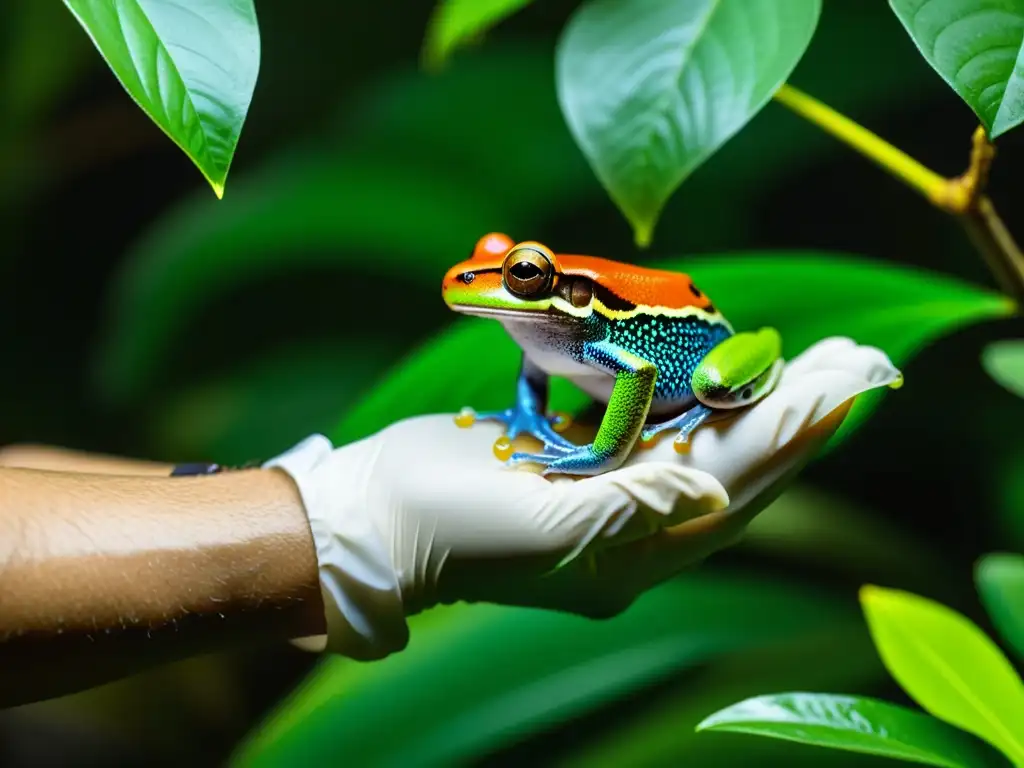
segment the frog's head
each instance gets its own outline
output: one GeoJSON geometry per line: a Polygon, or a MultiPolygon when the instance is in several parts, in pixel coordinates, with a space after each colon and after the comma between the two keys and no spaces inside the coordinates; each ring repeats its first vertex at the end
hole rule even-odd
{"type": "Polygon", "coordinates": [[[548,247],[533,241],[516,243],[504,234],[489,234],[478,241],[471,257],[451,268],[444,277],[442,288],[443,299],[451,309],[460,313],[515,320],[549,319],[587,316],[592,312],[593,284],[586,276],[565,274],[556,256],[548,247]]]}

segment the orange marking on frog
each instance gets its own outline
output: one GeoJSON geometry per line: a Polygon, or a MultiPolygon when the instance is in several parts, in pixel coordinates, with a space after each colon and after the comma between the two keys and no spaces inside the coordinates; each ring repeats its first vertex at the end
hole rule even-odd
{"type": "Polygon", "coordinates": [[[695,286],[690,276],[686,274],[637,266],[595,257],[576,255],[556,255],[558,270],[563,274],[587,277],[623,299],[637,305],[666,307],[672,309],[682,309],[687,307],[708,308],[713,302],[695,286]]]}

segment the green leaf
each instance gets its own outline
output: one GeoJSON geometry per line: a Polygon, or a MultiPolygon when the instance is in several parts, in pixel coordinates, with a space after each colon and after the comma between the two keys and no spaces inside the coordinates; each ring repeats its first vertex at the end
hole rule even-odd
{"type": "Polygon", "coordinates": [[[456,48],[477,37],[504,19],[529,4],[532,0],[439,0],[435,8],[429,25],[423,53],[424,64],[437,70],[456,48]]]}
{"type": "Polygon", "coordinates": [[[993,379],[1007,390],[1020,397],[1024,397],[1024,342],[1017,340],[996,341],[987,346],[982,355],[982,363],[984,368],[993,379]]]}
{"type": "Polygon", "coordinates": [[[976,568],[976,580],[979,592],[989,614],[1001,634],[1020,656],[1024,659],[1024,555],[1007,553],[993,553],[982,557],[976,568]]]}
{"type": "MultiPolygon", "coordinates": [[[[688,272],[740,330],[772,325],[781,331],[786,357],[791,357],[827,336],[848,335],[860,343],[880,346],[900,366],[924,345],[968,323],[1011,313],[1013,303],[1000,295],[935,274],[844,255],[812,252],[797,254],[777,252],[716,255],[663,261],[654,265],[688,272]]],[[[332,435],[342,442],[362,437],[399,418],[431,412],[455,412],[468,404],[480,409],[506,407],[512,398],[521,353],[496,322],[479,319],[459,319],[450,329],[409,356],[372,394],[349,413],[332,435]],[[469,359],[473,360],[472,375],[451,376],[448,372],[463,369],[469,359]]],[[[587,401],[578,391],[556,378],[553,408],[572,411],[587,401]]],[[[859,399],[839,434],[844,436],[862,422],[879,400],[870,394],[859,399]]]]}
{"type": "Polygon", "coordinates": [[[523,731],[559,722],[679,670],[738,649],[757,647],[841,620],[847,613],[816,593],[758,578],[717,575],[707,570],[698,577],[675,579],[644,595],[620,617],[598,622],[548,611],[460,605],[434,610],[412,620],[410,646],[403,652],[369,666],[337,660],[322,664],[311,680],[245,743],[234,764],[252,766],[330,762],[343,744],[346,763],[379,766],[442,766],[458,764],[517,738],[523,731]],[[401,724],[400,738],[396,738],[396,722],[401,724]]]}
{"type": "Polygon", "coordinates": [[[884,756],[905,761],[952,768],[975,768],[979,766],[1007,766],[1005,758],[986,744],[938,719],[876,699],[841,695],[796,692],[757,696],[735,704],[710,716],[697,726],[697,731],[727,731],[758,735],[831,748],[884,756]]]}
{"type": "Polygon", "coordinates": [[[253,0],[64,0],[134,101],[188,155],[210,183],[218,197],[223,196],[225,182],[254,91],[260,64],[260,37],[253,0]]]}
{"type": "Polygon", "coordinates": [[[943,79],[973,110],[987,130],[990,138],[995,138],[1020,124],[1024,118],[1024,75],[1017,71],[1024,63],[1024,0],[890,0],[890,5],[925,59],[943,79]]]}
{"type": "Polygon", "coordinates": [[[819,17],[821,0],[589,0],[571,17],[558,44],[556,74],[559,99],[570,129],[599,179],[633,227],[637,244],[648,246],[664,203],[692,172],[744,126],[762,108],[790,74],[810,42],[819,17]]]}
{"type": "Polygon", "coordinates": [[[993,744],[1016,763],[1024,762],[1024,684],[996,644],[969,619],[940,603],[906,592],[868,585],[861,589],[861,601],[874,641],[885,666],[905,691],[926,711],[993,744]]]}

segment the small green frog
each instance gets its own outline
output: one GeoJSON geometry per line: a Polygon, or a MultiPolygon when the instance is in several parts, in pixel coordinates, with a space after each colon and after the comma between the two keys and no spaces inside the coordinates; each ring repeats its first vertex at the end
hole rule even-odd
{"type": "Polygon", "coordinates": [[[453,311],[497,319],[524,351],[515,404],[504,411],[476,414],[467,408],[456,421],[465,427],[477,420],[495,420],[505,425],[508,439],[528,433],[544,443],[542,453],[512,452],[507,463],[535,462],[544,466],[544,474],[594,475],[620,466],[639,439],[646,442],[666,430],[678,430],[674,445],[681,453],[687,449],[689,435],[715,411],[739,408],[758,402],[774,389],[782,372],[781,338],[774,328],[738,334],[687,274],[651,269],[593,257],[558,254],[536,241],[516,243],[503,234],[489,234],[478,242],[471,257],[448,270],[442,285],[443,298],[453,311]],[[576,445],[560,433],[558,419],[547,415],[548,377],[563,376],[607,407],[595,438],[589,445],[576,445]]]}

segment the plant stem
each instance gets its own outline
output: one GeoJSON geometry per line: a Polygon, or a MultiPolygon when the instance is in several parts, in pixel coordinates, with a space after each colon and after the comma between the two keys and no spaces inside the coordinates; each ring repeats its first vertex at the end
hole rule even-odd
{"type": "Polygon", "coordinates": [[[1003,291],[1019,305],[1024,305],[1024,255],[996,211],[985,191],[995,150],[981,126],[974,133],[969,167],[965,173],[955,178],[947,178],[933,171],[862,126],[812,97],[788,85],[783,85],[774,96],[775,100],[876,163],[889,173],[920,193],[934,205],[956,217],[985,261],[1003,291]]]}

